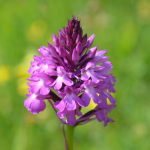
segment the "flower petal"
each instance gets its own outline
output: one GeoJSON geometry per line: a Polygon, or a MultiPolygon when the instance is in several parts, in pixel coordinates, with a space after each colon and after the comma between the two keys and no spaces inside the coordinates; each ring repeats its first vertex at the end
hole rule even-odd
{"type": "Polygon", "coordinates": [[[89,79],[91,77],[87,74],[89,73],[85,73],[82,77],[81,75],[81,80],[84,80],[85,81],[89,79]]]}
{"type": "Polygon", "coordinates": [[[83,50],[82,43],[80,42],[79,42],[76,47],[76,49],[80,54],[83,50]]]}
{"type": "Polygon", "coordinates": [[[63,100],[59,101],[56,101],[54,104],[55,107],[59,109],[60,112],[64,111],[66,104],[67,103],[63,100]]]}
{"type": "Polygon", "coordinates": [[[106,108],[107,113],[109,113],[117,106],[115,105],[108,105],[107,110],[106,108]]]}
{"type": "Polygon", "coordinates": [[[85,107],[89,105],[91,97],[89,97],[89,96],[85,91],[82,95],[81,99],[84,101],[85,105],[85,107]]]}
{"type": "Polygon", "coordinates": [[[66,101],[66,107],[68,111],[75,110],[76,108],[76,104],[74,100],[73,99],[69,99],[71,98],[67,95],[68,96],[64,96],[66,97],[62,100],[66,101]]]}
{"type": "Polygon", "coordinates": [[[50,91],[50,87],[46,85],[44,87],[43,85],[40,89],[40,94],[45,95],[47,95],[50,91]]]}
{"type": "Polygon", "coordinates": [[[62,78],[62,82],[66,85],[68,86],[72,86],[73,85],[73,81],[68,78],[67,76],[63,76],[62,78]]]}
{"type": "Polygon", "coordinates": [[[104,120],[106,114],[104,110],[98,110],[95,114],[98,121],[101,122],[104,120]]]}
{"type": "Polygon", "coordinates": [[[62,77],[58,77],[55,82],[56,82],[55,86],[54,87],[55,90],[60,90],[62,86],[62,82],[63,78],[62,77]]]}
{"type": "Polygon", "coordinates": [[[72,59],[74,62],[78,61],[80,57],[79,56],[79,52],[75,49],[74,48],[72,55],[72,59]]]}
{"type": "Polygon", "coordinates": [[[117,102],[115,98],[113,98],[113,96],[107,92],[108,93],[105,93],[112,104],[115,104],[117,102]]]}
{"type": "Polygon", "coordinates": [[[71,126],[75,125],[76,121],[75,112],[74,111],[70,111],[67,116],[66,122],[71,126]]]}
{"type": "Polygon", "coordinates": [[[74,94],[73,93],[72,100],[77,102],[80,106],[85,107],[85,102],[78,97],[74,94]]]}
{"type": "Polygon", "coordinates": [[[90,48],[92,46],[95,36],[95,34],[91,34],[93,35],[88,39],[86,44],[87,48],[90,48]]]}
{"type": "Polygon", "coordinates": [[[32,102],[30,107],[31,111],[32,114],[36,114],[40,112],[41,111],[43,111],[46,107],[46,105],[44,101],[42,100],[36,100],[32,101],[32,102]]]}
{"type": "Polygon", "coordinates": [[[54,46],[58,47],[59,45],[59,40],[57,36],[53,33],[53,42],[54,46]]]}

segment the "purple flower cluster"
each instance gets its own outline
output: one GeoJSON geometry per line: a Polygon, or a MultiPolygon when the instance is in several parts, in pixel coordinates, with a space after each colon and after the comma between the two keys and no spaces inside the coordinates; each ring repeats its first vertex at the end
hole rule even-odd
{"type": "Polygon", "coordinates": [[[48,48],[43,46],[38,50],[41,56],[34,56],[34,60],[31,64],[31,66],[27,73],[33,74],[28,80],[32,82],[28,83],[29,87],[29,94],[27,94],[28,98],[24,102],[25,107],[34,114],[38,113],[46,108],[45,100],[48,99],[48,100],[57,114],[62,123],[66,124],[73,125],[83,124],[89,121],[94,116],[92,119],[96,119],[100,122],[104,121],[104,126],[106,126],[108,122],[113,122],[115,121],[106,115],[115,108],[116,101],[110,93],[115,93],[114,84],[116,81],[112,74],[109,74],[113,67],[110,61],[106,61],[110,58],[105,56],[107,50],[97,50],[98,46],[91,48],[95,36],[94,34],[89,38],[87,40],[87,33],[83,37],[83,32],[80,23],[77,18],[73,17],[71,21],[68,21],[68,26],[64,27],[65,28],[59,31],[59,35],[57,36],[53,33],[53,45],[48,42],[48,48]],[[87,107],[90,103],[91,99],[97,105],[94,109],[90,111],[83,115],[81,111],[83,107],[87,107]],[[111,104],[112,105],[108,105],[107,100],[108,98],[111,104]],[[56,89],[57,93],[53,91],[56,89]],[[75,118],[79,115],[78,119],[75,118]]]}

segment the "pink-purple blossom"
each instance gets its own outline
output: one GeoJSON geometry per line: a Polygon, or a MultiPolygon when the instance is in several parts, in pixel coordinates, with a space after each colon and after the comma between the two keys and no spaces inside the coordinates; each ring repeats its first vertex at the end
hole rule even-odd
{"type": "Polygon", "coordinates": [[[110,122],[114,122],[114,120],[106,115],[113,110],[116,106],[117,105],[108,105],[108,107],[104,109],[101,109],[101,106],[100,108],[98,104],[96,108],[94,108],[98,111],[95,112],[95,115],[98,121],[100,122],[104,121],[104,126],[107,126],[107,123],[110,122]]]}
{"type": "Polygon", "coordinates": [[[115,121],[106,115],[115,108],[116,99],[110,94],[116,92],[114,87],[116,80],[110,72],[113,68],[112,63],[108,61],[109,57],[105,56],[107,50],[98,50],[98,46],[91,47],[93,43],[95,36],[94,34],[87,39],[87,34],[83,35],[83,31],[78,18],[72,17],[72,21],[68,21],[68,25],[59,31],[58,35],[52,34],[53,44],[48,43],[48,47],[42,46],[37,50],[42,56],[34,56],[34,60],[31,64],[31,68],[27,72],[33,75],[27,80],[31,81],[28,83],[29,87],[29,94],[27,94],[28,98],[24,101],[24,105],[31,113],[36,114],[42,111],[47,107],[45,101],[48,100],[57,114],[62,123],[77,126],[75,125],[87,123],[90,120],[96,119],[100,122],[104,121],[104,126],[106,126],[108,122],[113,122],[115,121]],[[82,114],[82,108],[87,107],[90,103],[92,100],[97,106],[85,114],[82,114]],[[107,100],[108,98],[111,104],[112,105],[108,105],[107,100]],[[52,88],[53,89],[57,92],[53,92],[52,88]],[[95,117],[95,118],[91,119],[89,118],[95,117]]]}

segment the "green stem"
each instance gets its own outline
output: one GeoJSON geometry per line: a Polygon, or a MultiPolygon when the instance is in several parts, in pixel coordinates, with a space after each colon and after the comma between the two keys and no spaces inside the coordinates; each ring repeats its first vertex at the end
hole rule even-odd
{"type": "Polygon", "coordinates": [[[73,146],[74,134],[74,128],[76,127],[68,125],[67,126],[67,133],[66,138],[67,136],[67,142],[69,150],[73,150],[73,146]]]}

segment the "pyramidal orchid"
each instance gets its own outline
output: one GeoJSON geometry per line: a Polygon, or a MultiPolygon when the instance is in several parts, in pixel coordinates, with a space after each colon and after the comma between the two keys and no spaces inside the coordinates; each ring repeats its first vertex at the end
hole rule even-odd
{"type": "MultiPolygon", "coordinates": [[[[72,17],[72,21],[68,21],[68,25],[59,31],[58,35],[53,34],[53,44],[48,43],[48,47],[42,46],[37,50],[42,56],[34,56],[34,60],[31,64],[31,68],[27,72],[33,75],[28,79],[31,83],[28,83],[29,87],[29,94],[27,94],[28,98],[24,101],[24,105],[31,113],[36,114],[45,109],[46,105],[45,101],[48,100],[52,106],[56,113],[62,124],[69,124],[68,132],[70,127],[74,127],[81,124],[84,124],[92,120],[96,119],[100,122],[104,122],[104,126],[107,126],[107,122],[113,122],[115,121],[106,115],[115,108],[116,101],[110,93],[115,93],[114,85],[116,80],[110,72],[114,68],[109,60],[108,62],[109,57],[105,56],[107,50],[98,50],[98,46],[91,47],[93,43],[95,36],[94,34],[87,38],[87,34],[83,35],[83,31],[78,18],[72,17]],[[97,106],[85,114],[82,114],[82,108],[87,107],[92,100],[97,106]],[[109,99],[111,105],[108,105],[107,100],[109,99]],[[58,91],[55,94],[54,90],[58,91]]],[[[69,146],[69,150],[72,150],[71,146],[69,146]]]]}

